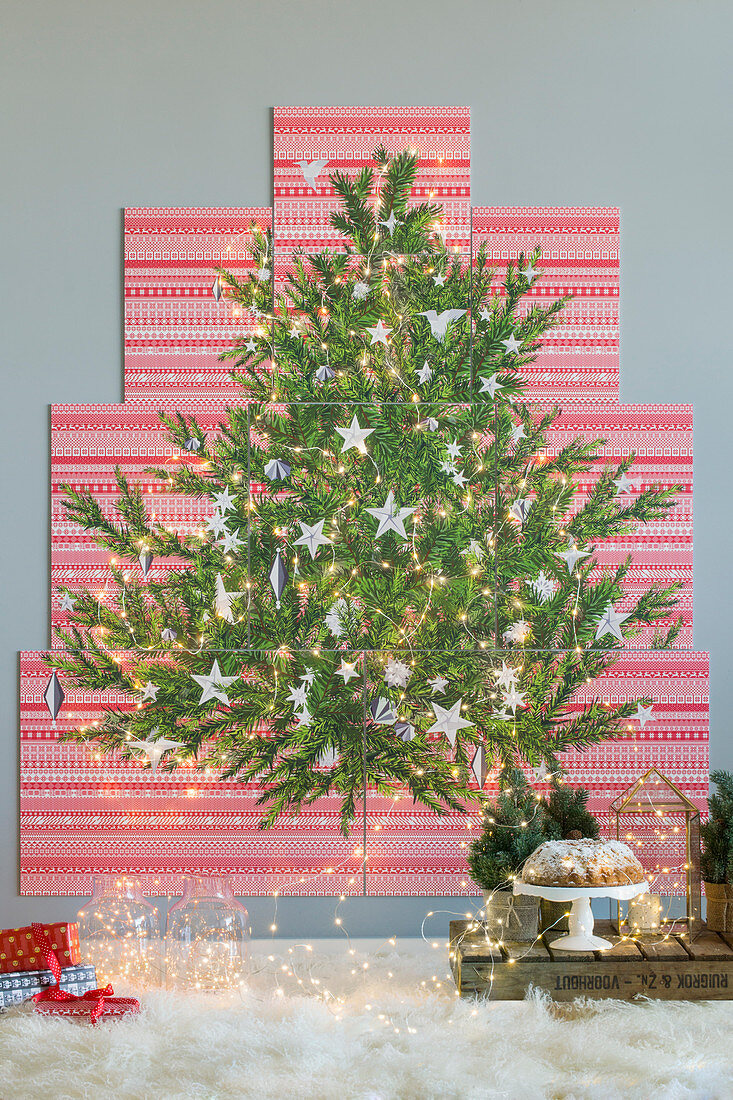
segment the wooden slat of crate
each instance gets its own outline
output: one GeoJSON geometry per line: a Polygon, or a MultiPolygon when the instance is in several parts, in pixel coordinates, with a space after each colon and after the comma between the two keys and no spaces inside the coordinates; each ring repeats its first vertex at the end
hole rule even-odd
{"type": "Polygon", "coordinates": [[[630,999],[638,995],[661,999],[733,999],[733,946],[716,934],[704,932],[693,943],[683,945],[672,937],[653,946],[648,942],[640,944],[613,935],[601,921],[596,926],[598,933],[613,941],[611,950],[580,958],[578,953],[552,951],[552,945],[504,944],[501,952],[481,944],[482,932],[465,934],[466,922],[451,922],[451,964],[458,988],[462,995],[486,994],[496,999],[522,999],[531,984],[543,989],[555,1000],[566,1001],[579,997],[630,999]]]}

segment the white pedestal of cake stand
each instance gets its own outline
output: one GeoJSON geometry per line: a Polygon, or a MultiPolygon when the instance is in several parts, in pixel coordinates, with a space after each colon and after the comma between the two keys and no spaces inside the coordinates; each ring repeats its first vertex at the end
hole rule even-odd
{"type": "Polygon", "coordinates": [[[608,897],[620,900],[627,900],[649,891],[647,881],[619,886],[587,887],[558,887],[531,884],[515,879],[513,894],[523,894],[541,897],[551,901],[572,901],[568,922],[569,933],[552,942],[553,950],[558,949],[572,951],[602,951],[611,948],[612,944],[604,938],[593,935],[594,919],[591,907],[591,899],[597,897],[608,897]]]}

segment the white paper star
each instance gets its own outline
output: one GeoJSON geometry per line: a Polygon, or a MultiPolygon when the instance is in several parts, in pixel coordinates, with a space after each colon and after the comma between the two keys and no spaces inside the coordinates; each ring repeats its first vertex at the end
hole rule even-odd
{"type": "Polygon", "coordinates": [[[378,520],[378,528],[374,537],[379,539],[384,533],[394,532],[403,539],[407,538],[404,522],[405,519],[413,515],[415,508],[395,508],[394,492],[390,490],[383,506],[379,508],[367,508],[366,510],[378,520]]]}
{"type": "Polygon", "coordinates": [[[524,277],[529,284],[537,274],[536,270],[533,268],[531,262],[529,262],[526,267],[520,272],[524,277]]]}
{"type": "Polygon", "coordinates": [[[353,664],[348,664],[342,657],[341,666],[335,672],[336,675],[342,676],[345,684],[347,684],[351,679],[360,676],[356,668],[356,662],[353,664]]]}
{"type": "Polygon", "coordinates": [[[308,670],[303,674],[299,676],[301,682],[305,683],[310,687],[313,683],[315,679],[316,673],[312,670],[308,670]]]}
{"type": "Polygon", "coordinates": [[[617,489],[616,495],[624,494],[628,494],[637,488],[637,483],[627,477],[626,473],[622,472],[618,479],[614,479],[613,483],[617,489]]]}
{"type": "Polygon", "coordinates": [[[507,354],[515,354],[520,351],[522,342],[517,340],[516,336],[513,334],[506,340],[499,341],[505,346],[507,354]]]}
{"type": "Polygon", "coordinates": [[[455,485],[460,488],[463,489],[467,483],[468,480],[465,474],[461,471],[457,471],[453,474],[452,479],[455,485]]]}
{"type": "Polygon", "coordinates": [[[522,707],[526,705],[525,700],[525,693],[517,690],[516,686],[512,685],[510,689],[503,695],[502,702],[504,708],[510,708],[514,713],[518,705],[522,707]]]}
{"type": "Polygon", "coordinates": [[[508,689],[513,685],[517,683],[518,677],[518,673],[513,667],[509,666],[502,659],[502,666],[500,670],[496,669],[492,670],[492,674],[496,681],[498,687],[502,687],[508,689]]]}
{"type": "Polygon", "coordinates": [[[651,704],[647,707],[642,706],[640,702],[637,705],[637,712],[629,717],[633,720],[638,720],[642,729],[643,729],[648,721],[655,721],[656,719],[652,716],[653,704],[651,704]]]}
{"type": "Polygon", "coordinates": [[[458,444],[457,439],[448,443],[446,447],[446,451],[451,459],[455,460],[462,455],[462,447],[458,444]]]}
{"type": "Polygon", "coordinates": [[[203,689],[199,704],[201,705],[215,698],[229,707],[230,702],[225,689],[235,682],[239,678],[235,676],[224,676],[221,672],[218,664],[218,660],[214,660],[210,673],[206,675],[200,675],[192,674],[192,679],[203,689]]]}
{"type": "Polygon", "coordinates": [[[512,428],[511,437],[514,444],[518,443],[522,439],[527,437],[525,432],[524,425],[520,423],[512,428]]]}
{"type": "Polygon", "coordinates": [[[376,430],[375,429],[363,428],[359,425],[358,420],[356,415],[354,415],[350,424],[347,428],[337,426],[335,430],[343,439],[343,443],[341,453],[345,453],[352,448],[357,448],[361,454],[366,454],[365,439],[376,430]]]}
{"type": "Polygon", "coordinates": [[[542,570],[536,579],[529,582],[539,599],[542,603],[547,602],[554,594],[557,589],[557,583],[552,579],[547,577],[542,570]]]}
{"type": "Polygon", "coordinates": [[[607,634],[611,634],[620,641],[625,640],[620,628],[622,623],[631,616],[631,613],[626,613],[620,614],[616,612],[612,604],[609,602],[599,622],[596,633],[596,641],[607,634]]]}
{"type": "Polygon", "coordinates": [[[440,467],[441,471],[452,476],[457,473],[457,469],[454,463],[450,461],[446,460],[442,462],[440,467]]]}
{"type": "Polygon", "coordinates": [[[307,690],[306,685],[300,683],[300,685],[291,689],[290,693],[287,697],[288,700],[293,702],[297,708],[305,708],[307,703],[307,690]]]}
{"type": "Polygon", "coordinates": [[[479,318],[488,323],[491,319],[491,312],[487,307],[483,307],[479,314],[479,318]]]}
{"type": "Polygon", "coordinates": [[[423,366],[418,373],[418,380],[420,384],[426,384],[431,381],[433,372],[427,361],[426,360],[423,366]]]}
{"type": "Polygon", "coordinates": [[[554,552],[555,556],[565,560],[568,569],[568,573],[572,574],[578,561],[585,557],[590,555],[590,552],[579,550],[574,540],[570,538],[568,549],[563,552],[554,552]]]}
{"type": "Polygon", "coordinates": [[[376,326],[372,327],[367,327],[366,331],[371,335],[370,347],[376,343],[380,343],[387,346],[388,342],[388,337],[391,330],[384,325],[381,319],[379,319],[376,326]]]}
{"type": "Polygon", "coordinates": [[[294,545],[302,545],[307,547],[312,561],[314,560],[320,546],[330,545],[332,540],[323,535],[323,529],[326,519],[318,521],[311,526],[299,520],[299,525],[302,532],[300,538],[296,539],[294,545]]]}
{"type": "Polygon", "coordinates": [[[219,511],[224,512],[232,509],[235,505],[235,501],[231,494],[228,485],[223,491],[212,494],[216,506],[219,511]]]}
{"type": "Polygon", "coordinates": [[[467,312],[466,310],[446,309],[439,314],[434,310],[422,311],[417,315],[426,317],[430,324],[432,336],[440,342],[443,342],[447,333],[448,326],[454,321],[460,318],[467,312]]]}
{"type": "Polygon", "coordinates": [[[386,227],[391,235],[393,235],[396,225],[400,224],[393,209],[387,219],[380,221],[380,224],[386,227]]]}
{"type": "Polygon", "coordinates": [[[432,690],[431,694],[434,695],[438,693],[443,694],[448,683],[447,679],[439,675],[427,682],[432,686],[432,690]]]}
{"type": "Polygon", "coordinates": [[[72,598],[67,592],[62,597],[60,603],[60,610],[66,612],[73,612],[76,600],[76,598],[72,598]]]}
{"type": "Polygon", "coordinates": [[[386,664],[384,679],[386,684],[391,687],[405,687],[413,672],[408,665],[403,662],[392,659],[386,664]]]}
{"type": "Polygon", "coordinates": [[[527,640],[531,633],[531,624],[523,619],[520,619],[508,627],[503,633],[504,640],[513,644],[522,644],[527,640]]]}
{"type": "Polygon", "coordinates": [[[254,354],[257,350],[255,341],[251,338],[244,345],[245,350],[247,350],[250,354],[254,354]]]}
{"type": "Polygon", "coordinates": [[[470,721],[463,719],[460,715],[462,703],[462,698],[449,708],[444,708],[434,703],[432,707],[436,720],[434,724],[426,731],[430,733],[444,733],[452,746],[455,747],[457,733],[460,729],[474,725],[470,721]]]}
{"type": "Polygon", "coordinates": [[[218,616],[228,622],[233,624],[235,620],[232,611],[232,602],[247,593],[239,591],[228,592],[225,588],[222,576],[219,572],[216,576],[215,585],[214,610],[218,616]]]}
{"type": "Polygon", "coordinates": [[[223,534],[226,530],[226,522],[225,518],[221,513],[217,511],[210,518],[207,523],[207,529],[217,536],[223,534]]]}
{"type": "Polygon", "coordinates": [[[297,724],[297,728],[309,726],[313,717],[306,706],[302,711],[296,713],[297,724]]]}
{"type": "Polygon", "coordinates": [[[361,281],[357,281],[352,288],[352,294],[353,298],[360,300],[364,299],[369,294],[370,288],[368,283],[361,281]]]}
{"type": "Polygon", "coordinates": [[[245,544],[244,540],[239,538],[239,530],[231,532],[225,529],[223,533],[222,546],[222,550],[224,554],[235,553],[245,544]]]}
{"type": "Polygon", "coordinates": [[[435,285],[439,287],[443,287],[445,283],[446,279],[446,275],[441,273],[433,277],[433,281],[435,285]]]}
{"type": "Polygon", "coordinates": [[[145,741],[134,739],[126,743],[131,748],[143,752],[147,755],[150,762],[152,772],[155,773],[162,757],[166,752],[183,746],[184,743],[178,742],[162,737],[155,740],[155,735],[158,731],[156,728],[145,741]]]}
{"type": "Polygon", "coordinates": [[[152,683],[149,680],[144,687],[141,696],[142,701],[150,700],[152,701],[156,701],[158,691],[160,690],[159,686],[152,683]]]}
{"type": "Polygon", "coordinates": [[[497,382],[497,372],[488,377],[481,377],[482,384],[479,392],[488,392],[493,400],[499,391],[503,390],[505,388],[497,382]]]}

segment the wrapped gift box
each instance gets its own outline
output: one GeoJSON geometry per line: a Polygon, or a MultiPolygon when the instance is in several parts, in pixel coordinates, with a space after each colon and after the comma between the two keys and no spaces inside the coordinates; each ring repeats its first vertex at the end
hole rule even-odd
{"type": "Polygon", "coordinates": [[[97,1019],[112,1019],[131,1014],[137,1014],[140,1010],[140,1005],[137,999],[111,996],[103,999],[102,1005],[97,1005],[95,1001],[82,999],[69,1001],[44,1000],[36,1003],[35,1008],[36,1012],[44,1015],[83,1019],[96,1023],[97,1019]]]}
{"type": "Polygon", "coordinates": [[[78,964],[80,959],[78,924],[73,922],[61,922],[42,926],[42,938],[31,926],[0,931],[0,973],[14,973],[44,969],[41,947],[44,946],[51,949],[57,957],[62,968],[78,964]]]}
{"type": "MultiPolygon", "coordinates": [[[[5,1007],[25,1001],[44,989],[55,984],[55,979],[51,970],[36,970],[10,974],[0,974],[0,1007],[5,1007]]],[[[62,968],[60,982],[61,989],[79,996],[97,987],[95,967],[90,964],[81,964],[62,968]]]]}

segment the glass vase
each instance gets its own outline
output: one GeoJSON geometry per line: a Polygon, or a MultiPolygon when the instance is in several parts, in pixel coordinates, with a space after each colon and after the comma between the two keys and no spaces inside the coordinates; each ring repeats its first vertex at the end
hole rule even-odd
{"type": "Polygon", "coordinates": [[[160,919],[157,908],[143,896],[140,881],[133,876],[106,874],[93,876],[93,891],[91,899],[82,906],[78,913],[81,959],[95,965],[97,980],[100,986],[122,980],[138,986],[159,984],[162,972],[162,943],[160,919]]]}
{"type": "Polygon", "coordinates": [[[233,896],[228,876],[184,876],[184,895],[169,909],[165,941],[167,985],[173,988],[206,991],[230,990],[240,987],[249,972],[249,920],[246,908],[233,896]]]}

